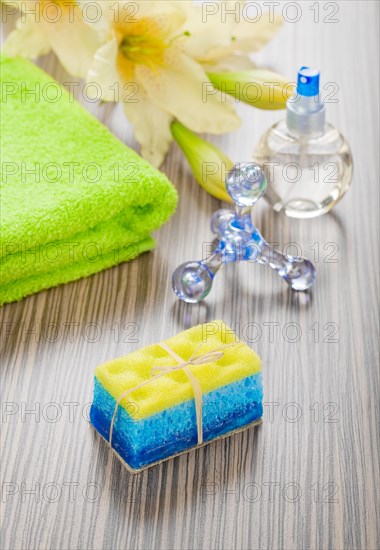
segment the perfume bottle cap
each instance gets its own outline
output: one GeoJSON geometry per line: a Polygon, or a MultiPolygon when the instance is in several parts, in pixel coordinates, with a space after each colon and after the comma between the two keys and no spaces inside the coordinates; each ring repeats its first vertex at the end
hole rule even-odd
{"type": "Polygon", "coordinates": [[[320,71],[303,66],[298,72],[297,87],[297,94],[308,97],[313,96],[319,96],[319,89],[320,71]]]}
{"type": "Polygon", "coordinates": [[[287,100],[287,126],[289,131],[294,134],[300,136],[316,136],[324,133],[325,123],[325,106],[319,95],[319,89],[320,71],[302,65],[298,72],[297,87],[295,94],[287,100]]]}

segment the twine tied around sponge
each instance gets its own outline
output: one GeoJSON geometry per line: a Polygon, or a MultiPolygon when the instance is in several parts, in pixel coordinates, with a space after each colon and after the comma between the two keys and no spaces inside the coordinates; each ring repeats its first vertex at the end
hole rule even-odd
{"type": "Polygon", "coordinates": [[[122,400],[134,391],[156,379],[157,379],[171,372],[183,370],[187,376],[193,389],[196,412],[197,430],[198,444],[203,443],[203,423],[202,419],[203,397],[203,393],[199,381],[189,367],[192,365],[196,366],[205,364],[216,361],[222,358],[224,354],[224,349],[237,345],[241,342],[235,342],[217,347],[213,350],[197,356],[196,355],[203,343],[201,343],[187,361],[182,358],[164,342],[157,344],[166,351],[179,363],[173,366],[157,366],[152,368],[151,373],[151,378],[125,391],[117,400],[113,414],[110,427],[109,444],[112,449],[112,441],[114,425],[119,406],[122,400]]]}

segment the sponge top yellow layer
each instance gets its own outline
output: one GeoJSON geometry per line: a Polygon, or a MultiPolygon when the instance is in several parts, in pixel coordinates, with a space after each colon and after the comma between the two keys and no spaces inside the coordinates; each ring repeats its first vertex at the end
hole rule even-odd
{"type": "MultiPolygon", "coordinates": [[[[257,373],[261,370],[261,361],[258,355],[245,344],[239,341],[235,333],[222,321],[218,320],[196,326],[165,340],[165,344],[186,362],[195,352],[195,357],[214,350],[225,344],[235,344],[222,350],[224,355],[215,361],[189,367],[199,382],[204,394],[257,373]]],[[[147,380],[151,379],[151,372],[154,367],[174,366],[178,364],[177,360],[158,344],[154,344],[97,367],[94,375],[112,397],[117,400],[127,391],[147,380]]],[[[121,401],[120,405],[132,414],[134,419],[140,420],[194,398],[194,392],[186,374],[182,369],[166,374],[133,391],[121,401]]]]}

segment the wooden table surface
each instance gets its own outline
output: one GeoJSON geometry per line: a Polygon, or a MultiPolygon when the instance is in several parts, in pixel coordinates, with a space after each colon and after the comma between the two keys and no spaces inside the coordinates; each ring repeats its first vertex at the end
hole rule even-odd
{"type": "MultiPolygon", "coordinates": [[[[379,220],[379,80],[378,3],[365,1],[320,2],[320,22],[313,21],[312,3],[301,2],[302,17],[297,23],[287,23],[272,43],[256,57],[259,62],[292,77],[302,63],[321,67],[323,81],[337,83],[336,102],[328,105],[328,118],[349,138],[356,167],[351,189],[332,214],[310,221],[294,221],[273,213],[265,201],[258,205],[253,218],[268,240],[285,246],[294,241],[316,264],[319,279],[311,293],[293,293],[267,267],[252,264],[230,265],[221,272],[207,301],[194,307],[178,303],[169,285],[172,270],[186,259],[199,258],[210,240],[209,217],[220,205],[195,183],[177,147],[173,147],[163,167],[181,195],[177,214],[157,233],[157,249],[133,261],[77,282],[47,291],[1,308],[2,386],[2,548],[7,549],[234,549],[372,549],[379,548],[379,360],[378,356],[379,220]],[[262,426],[212,444],[134,476],[127,472],[87,422],[96,365],[167,337],[195,324],[221,317],[263,357],[265,414],[262,426]],[[336,23],[322,21],[337,6],[336,23]]],[[[235,160],[249,160],[255,143],[266,128],[284,115],[238,106],[245,122],[239,131],[214,140],[235,160]]],[[[134,146],[131,130],[116,106],[89,106],[125,142],[134,146]]],[[[52,54],[38,63],[63,83],[68,77],[52,54]]]]}

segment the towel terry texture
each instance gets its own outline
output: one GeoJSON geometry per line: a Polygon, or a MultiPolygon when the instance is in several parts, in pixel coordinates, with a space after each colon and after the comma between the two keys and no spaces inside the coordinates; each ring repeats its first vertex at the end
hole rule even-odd
{"type": "Polygon", "coordinates": [[[79,104],[56,82],[45,73],[27,60],[0,57],[1,85],[1,257],[0,274],[1,280],[0,305],[20,299],[35,292],[93,274],[124,261],[130,260],[155,246],[150,232],[159,228],[174,212],[177,202],[177,193],[165,175],[153,168],[114,136],[79,104]]]}

